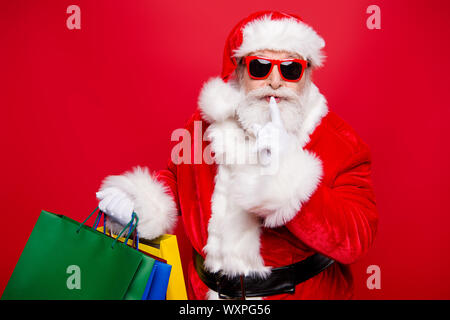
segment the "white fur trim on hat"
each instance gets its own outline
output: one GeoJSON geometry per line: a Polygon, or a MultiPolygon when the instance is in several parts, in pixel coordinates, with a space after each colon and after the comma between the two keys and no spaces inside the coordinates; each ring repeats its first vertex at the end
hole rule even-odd
{"type": "Polygon", "coordinates": [[[324,55],[322,49],[325,45],[324,39],[317,34],[312,28],[304,23],[291,18],[272,20],[270,15],[267,15],[262,18],[250,22],[243,28],[243,42],[241,46],[234,51],[234,57],[240,58],[245,56],[252,52],[263,50],[287,51],[298,53],[305,59],[309,60],[315,68],[322,65],[324,59],[324,55]]]}

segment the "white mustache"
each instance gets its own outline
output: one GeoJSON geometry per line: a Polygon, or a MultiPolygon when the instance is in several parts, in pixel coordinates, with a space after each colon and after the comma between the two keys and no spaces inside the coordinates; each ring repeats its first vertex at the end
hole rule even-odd
{"type": "Polygon", "coordinates": [[[299,94],[298,94],[291,89],[289,89],[284,87],[280,87],[280,88],[275,90],[268,86],[260,88],[251,91],[248,93],[246,98],[250,100],[257,99],[262,99],[266,97],[267,96],[275,96],[284,99],[288,101],[298,101],[299,97],[299,94]]]}

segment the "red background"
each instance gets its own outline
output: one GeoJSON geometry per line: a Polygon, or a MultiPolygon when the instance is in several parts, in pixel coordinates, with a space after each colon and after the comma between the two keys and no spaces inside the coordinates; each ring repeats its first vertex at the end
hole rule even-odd
{"type": "MultiPolygon", "coordinates": [[[[204,81],[220,73],[225,37],[238,20],[257,10],[274,9],[299,14],[325,38],[328,58],[324,67],[315,74],[315,82],[328,99],[329,106],[355,128],[371,148],[373,159],[373,177],[380,216],[379,231],[372,250],[353,266],[357,299],[450,299],[450,212],[448,205],[450,169],[448,83],[450,26],[448,20],[450,1],[377,0],[341,1],[264,1],[92,1],[14,1],[0,2],[0,71],[1,195],[2,230],[0,276],[0,293],[4,289],[41,209],[61,213],[81,221],[96,205],[95,193],[105,175],[121,173],[135,165],[147,165],[153,170],[163,168],[170,154],[170,135],[173,130],[181,127],[196,107],[197,96],[204,81]],[[375,3],[381,8],[382,30],[368,30],[366,8],[375,3]],[[75,3],[81,7],[81,30],[68,30],[66,7],[75,3]],[[366,288],[367,267],[373,264],[381,267],[381,290],[370,290],[366,288]]],[[[177,229],[184,262],[191,256],[180,224],[177,229]]]]}

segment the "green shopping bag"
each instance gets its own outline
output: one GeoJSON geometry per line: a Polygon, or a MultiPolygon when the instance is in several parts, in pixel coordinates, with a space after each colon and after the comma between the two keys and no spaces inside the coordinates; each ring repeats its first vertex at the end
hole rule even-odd
{"type": "MultiPolygon", "coordinates": [[[[97,207],[82,224],[64,216],[42,211],[17,264],[2,296],[2,300],[30,300],[105,299],[111,300],[122,299],[141,299],[155,260],[126,245],[83,224],[99,209],[97,207]]],[[[122,230],[121,235],[128,227],[130,236],[137,224],[137,216],[133,215],[132,221],[122,230]],[[132,223],[136,217],[136,224],[132,223]]],[[[99,221],[102,213],[100,212],[95,221],[99,221]]]]}

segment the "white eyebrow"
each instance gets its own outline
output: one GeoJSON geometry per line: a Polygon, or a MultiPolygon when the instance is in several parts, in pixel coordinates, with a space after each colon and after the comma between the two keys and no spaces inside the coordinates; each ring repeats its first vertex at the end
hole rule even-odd
{"type": "MultiPolygon", "coordinates": [[[[285,58],[283,59],[303,59],[297,54],[290,54],[285,58]]],[[[257,51],[251,55],[265,57],[261,52],[257,51]]]]}

